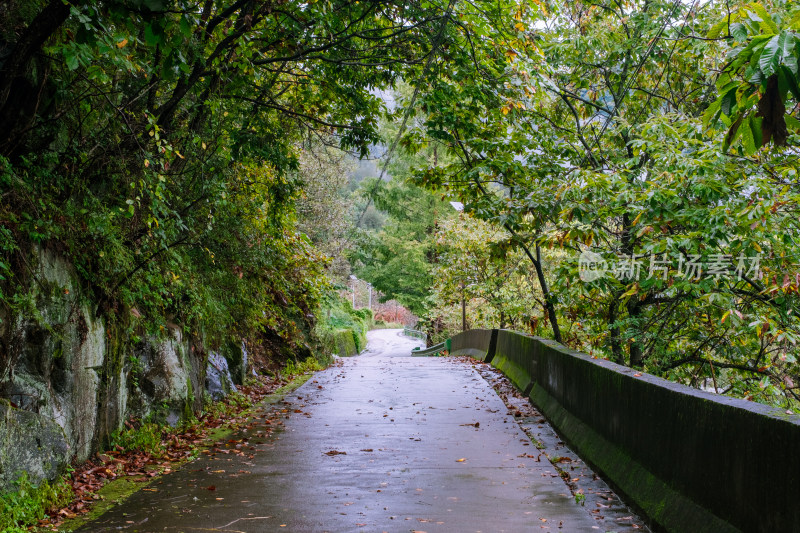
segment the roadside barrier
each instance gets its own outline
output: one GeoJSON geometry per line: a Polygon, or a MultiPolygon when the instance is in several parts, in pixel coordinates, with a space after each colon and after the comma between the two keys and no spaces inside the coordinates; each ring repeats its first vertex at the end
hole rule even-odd
{"type": "Polygon", "coordinates": [[[505,330],[470,330],[451,338],[452,355],[471,355],[500,369],[523,391],[578,454],[604,476],[626,500],[664,531],[717,533],[729,531],[766,532],[800,532],[800,416],[774,407],[697,390],[566,348],[557,342],[505,330]]]}

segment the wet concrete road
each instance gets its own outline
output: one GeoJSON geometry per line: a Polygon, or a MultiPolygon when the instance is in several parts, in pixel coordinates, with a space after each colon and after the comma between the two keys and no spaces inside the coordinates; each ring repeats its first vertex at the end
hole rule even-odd
{"type": "Polygon", "coordinates": [[[368,351],[318,374],[273,409],[284,409],[284,430],[266,439],[257,438],[258,424],[233,440],[248,437],[247,446],[234,452],[203,457],[141,492],[80,531],[183,532],[215,531],[236,532],[342,532],[361,531],[372,532],[445,531],[449,532],[598,531],[588,509],[577,505],[562,479],[556,476],[545,456],[537,461],[537,451],[490,386],[472,367],[443,358],[413,358],[408,355],[415,342],[400,335],[398,330],[370,331],[368,351]]]}

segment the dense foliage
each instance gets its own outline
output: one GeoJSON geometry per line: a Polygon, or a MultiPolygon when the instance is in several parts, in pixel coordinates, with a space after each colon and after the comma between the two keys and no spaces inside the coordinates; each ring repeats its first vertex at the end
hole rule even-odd
{"type": "Polygon", "coordinates": [[[790,4],[632,2],[522,4],[513,20],[474,43],[485,76],[472,76],[472,65],[455,64],[424,81],[433,87],[422,96],[425,123],[405,135],[408,146],[421,146],[428,137],[445,143],[455,159],[448,165],[420,167],[416,179],[431,188],[446,191],[465,202],[468,213],[506,230],[507,249],[524,251],[536,273],[543,299],[537,313],[551,322],[552,336],[572,345],[660,375],[767,402],[788,405],[797,400],[800,370],[797,364],[798,317],[797,233],[798,75],[797,6],[790,4]],[[563,250],[568,256],[555,268],[545,269],[538,252],[542,247],[563,250]],[[565,327],[582,334],[568,338],[561,333],[565,327]]]}
{"type": "Polygon", "coordinates": [[[642,1],[474,3],[222,0],[106,0],[100,1],[12,0],[0,7],[0,277],[0,319],[35,311],[30,295],[33,250],[43,245],[69,258],[84,282],[84,299],[102,316],[154,332],[174,321],[212,344],[227,334],[281,341],[304,350],[327,285],[325,270],[340,280],[352,271],[422,317],[452,320],[460,298],[471,301],[473,323],[519,324],[597,355],[681,381],[785,406],[798,399],[800,380],[798,362],[797,184],[800,16],[796,3],[642,1]],[[351,166],[332,146],[370,156],[381,139],[390,163],[360,184],[348,219],[341,190],[351,166]],[[472,221],[458,219],[446,200],[462,200],[472,221]],[[430,190],[421,192],[400,181],[410,176],[430,190]],[[400,88],[389,106],[385,91],[400,88]]]}
{"type": "MultiPolygon", "coordinates": [[[[36,314],[30,291],[36,246],[54,249],[71,261],[83,281],[82,297],[102,316],[156,334],[172,321],[212,345],[226,336],[259,337],[305,347],[326,282],[324,271],[327,259],[311,245],[321,241],[311,228],[332,229],[330,209],[313,200],[325,195],[315,160],[336,166],[324,152],[328,144],[363,155],[378,138],[377,121],[385,106],[375,91],[419,68],[433,52],[450,9],[425,2],[275,2],[259,0],[104,0],[95,2],[51,0],[13,0],[0,6],[0,255],[0,318],[7,325],[16,313],[36,314]],[[301,217],[299,232],[296,205],[300,201],[301,217]]],[[[4,370],[13,367],[13,341],[3,338],[4,370]]],[[[6,338],[13,328],[1,327],[6,338]]]]}

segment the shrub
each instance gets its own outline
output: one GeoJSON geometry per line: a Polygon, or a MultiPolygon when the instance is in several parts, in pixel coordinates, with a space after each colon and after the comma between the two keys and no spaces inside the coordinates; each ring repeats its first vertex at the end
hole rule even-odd
{"type": "Polygon", "coordinates": [[[20,477],[15,483],[18,488],[16,492],[0,494],[0,531],[7,533],[16,533],[27,532],[27,526],[34,524],[45,517],[47,512],[65,506],[72,500],[72,488],[62,477],[52,482],[44,481],[35,487],[28,477],[26,472],[20,477]]]}

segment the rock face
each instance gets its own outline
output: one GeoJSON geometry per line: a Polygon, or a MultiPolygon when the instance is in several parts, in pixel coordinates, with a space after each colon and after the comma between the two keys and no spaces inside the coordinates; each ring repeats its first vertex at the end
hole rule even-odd
{"type": "Polygon", "coordinates": [[[208,366],[206,370],[205,387],[206,391],[213,400],[218,400],[237,390],[228,368],[228,362],[223,356],[216,352],[209,353],[208,366]]]}
{"type": "Polygon", "coordinates": [[[229,370],[229,374],[235,384],[242,385],[246,377],[248,361],[248,354],[243,342],[230,341],[222,345],[220,349],[220,354],[224,357],[227,362],[227,366],[229,370]]]}
{"type": "Polygon", "coordinates": [[[62,428],[51,419],[37,414],[13,408],[6,404],[0,403],[0,490],[5,491],[13,489],[13,482],[26,472],[30,481],[35,484],[46,479],[52,479],[62,472],[68,462],[71,452],[62,428]]]}
{"type": "Polygon", "coordinates": [[[198,361],[188,343],[183,340],[181,329],[172,328],[168,339],[161,341],[151,339],[138,345],[129,359],[130,368],[128,374],[129,396],[127,409],[128,415],[138,419],[154,419],[174,426],[193,411],[194,395],[193,373],[202,368],[202,361],[198,361]]]}
{"type": "MultiPolygon", "coordinates": [[[[84,461],[100,448],[126,419],[152,419],[174,425],[202,408],[207,366],[218,375],[208,383],[218,383],[212,395],[218,399],[235,389],[226,358],[216,355],[213,364],[208,364],[201,343],[185,337],[178,326],[171,327],[165,338],[147,338],[133,343],[119,323],[131,320],[114,313],[98,318],[93,307],[81,293],[81,286],[72,266],[56,254],[39,248],[33,256],[32,307],[24,316],[0,316],[0,363],[0,416],[0,491],[9,489],[24,470],[34,482],[55,477],[70,461],[84,461]]],[[[246,355],[240,342],[227,344],[236,371],[244,378],[246,355]]]]}
{"type": "Polygon", "coordinates": [[[38,269],[34,295],[39,316],[35,318],[14,317],[11,321],[13,345],[9,351],[14,361],[13,368],[2,384],[3,395],[12,405],[59,424],[70,446],[70,457],[81,461],[89,457],[93,444],[98,414],[98,391],[103,370],[106,347],[104,322],[94,318],[94,314],[82,300],[73,272],[67,263],[48,251],[40,251],[38,255],[38,269]]]}

